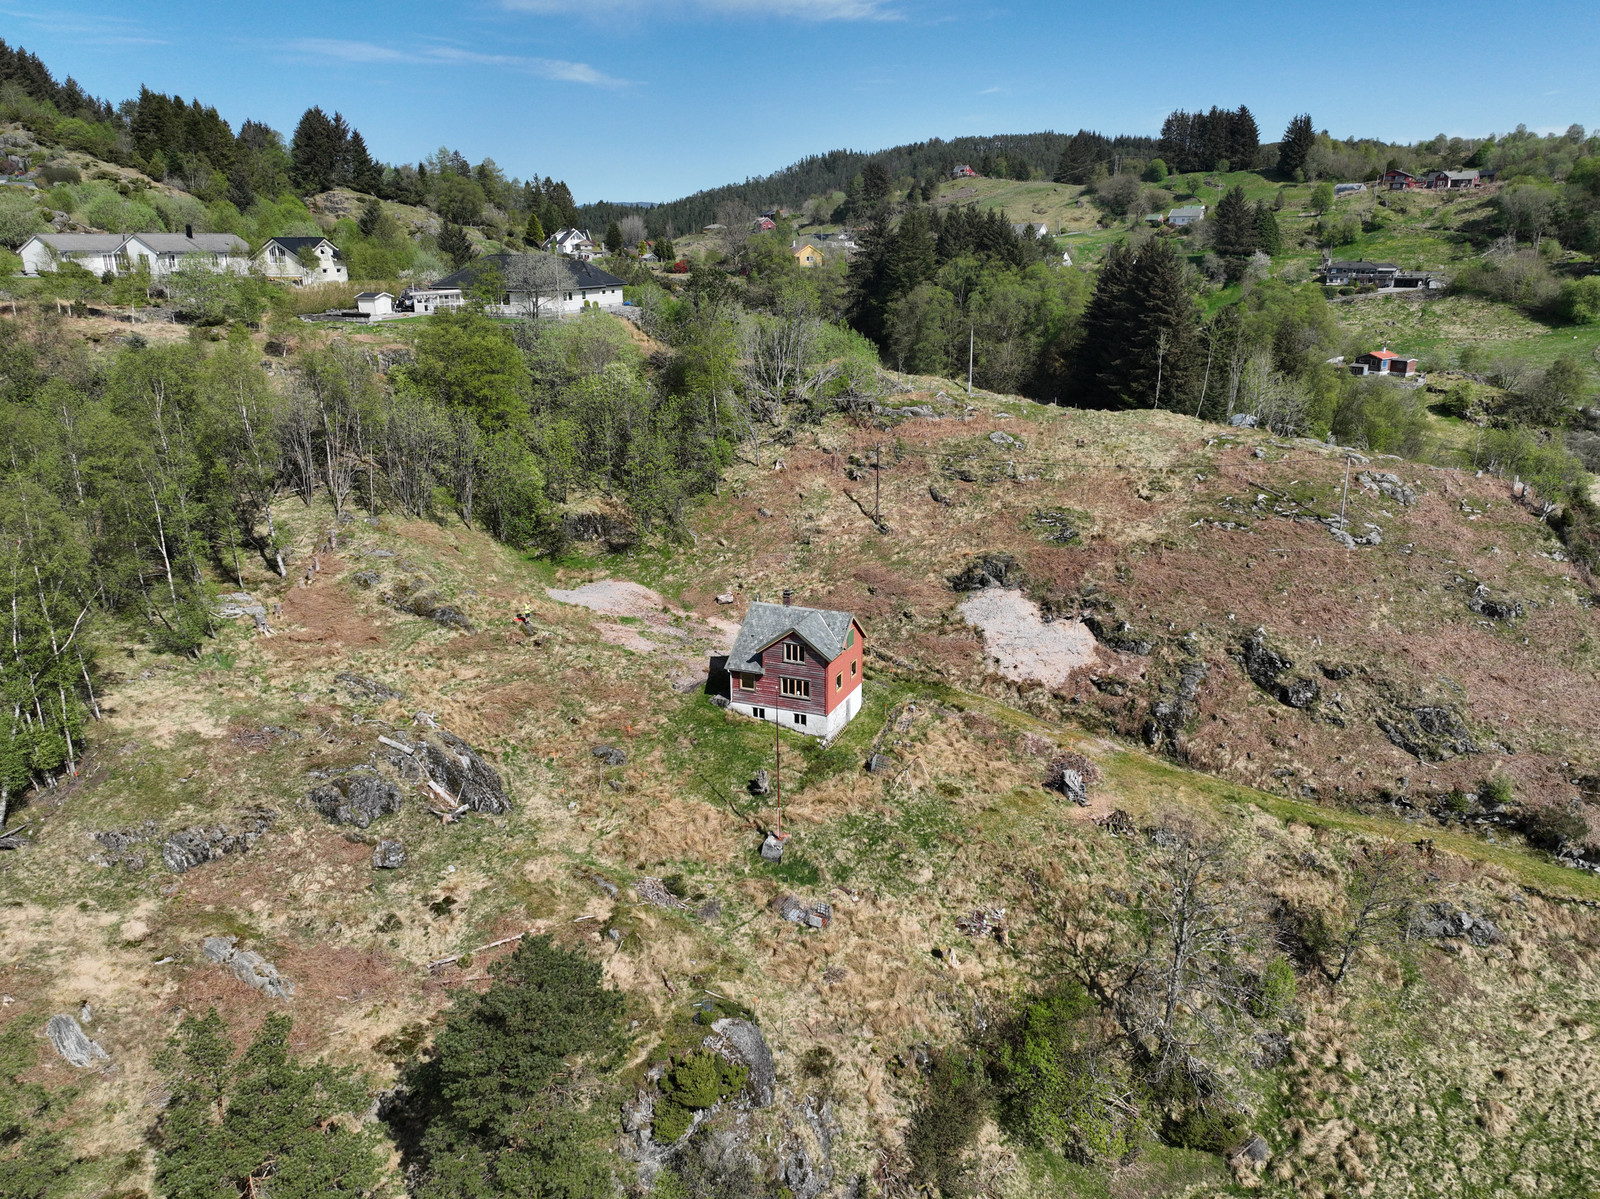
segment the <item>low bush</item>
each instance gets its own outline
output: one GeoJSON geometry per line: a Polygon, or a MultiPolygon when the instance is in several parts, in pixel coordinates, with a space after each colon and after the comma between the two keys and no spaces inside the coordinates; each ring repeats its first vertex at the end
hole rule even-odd
{"type": "Polygon", "coordinates": [[[987,1083],[979,1061],[951,1053],[935,1054],[924,1099],[913,1114],[904,1140],[912,1162],[912,1182],[922,1188],[935,1188],[939,1195],[950,1196],[965,1194],[965,1179],[969,1169],[967,1156],[986,1116],[987,1083]]]}
{"type": "Polygon", "coordinates": [[[748,1076],[747,1067],[733,1064],[719,1055],[706,1050],[700,1050],[688,1054],[674,1063],[663,1076],[660,1084],[661,1096],[656,1102],[652,1131],[656,1140],[666,1143],[676,1141],[691,1125],[696,1111],[707,1109],[737,1093],[743,1086],[748,1076]]]}

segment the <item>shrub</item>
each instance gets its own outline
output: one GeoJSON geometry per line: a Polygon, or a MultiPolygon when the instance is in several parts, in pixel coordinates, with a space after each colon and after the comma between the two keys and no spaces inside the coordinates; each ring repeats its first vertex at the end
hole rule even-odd
{"type": "Polygon", "coordinates": [[[653,1134],[656,1140],[667,1143],[675,1141],[690,1127],[695,1111],[707,1109],[736,1093],[743,1086],[748,1075],[747,1068],[729,1062],[719,1055],[706,1050],[697,1050],[678,1060],[664,1075],[660,1084],[661,1094],[654,1111],[653,1134]]]}
{"type": "Polygon", "coordinates": [[[1482,782],[1481,793],[1487,802],[1503,806],[1511,803],[1514,798],[1514,789],[1512,781],[1509,776],[1502,772],[1497,772],[1482,782]]]}
{"type": "Polygon", "coordinates": [[[1056,1149],[1081,1163],[1114,1166],[1133,1153],[1140,1126],[1138,1113],[1122,1096],[1127,1089],[1121,1063],[1110,1053],[1101,1034],[1094,1005],[1082,987],[1072,985],[1028,1005],[1001,1052],[1000,1067],[1007,1083],[1005,1111],[1008,1121],[1030,1142],[1056,1149]]]}
{"type": "Polygon", "coordinates": [[[1251,1012],[1259,1019],[1279,1019],[1292,1008],[1296,997],[1296,978],[1291,964],[1283,954],[1277,954],[1264,966],[1257,980],[1251,1000],[1251,1012]]]}
{"type": "Polygon", "coordinates": [[[1557,304],[1557,311],[1565,319],[1578,324],[1591,324],[1600,322],[1600,275],[1593,275],[1580,279],[1570,280],[1562,285],[1557,304]]]}
{"type": "Polygon", "coordinates": [[[62,184],[79,184],[83,179],[78,169],[70,164],[64,163],[54,163],[43,166],[39,171],[39,177],[46,183],[51,185],[62,184]]]}
{"type": "Polygon", "coordinates": [[[963,1194],[967,1153],[985,1118],[986,1083],[979,1062],[952,1054],[940,1053],[934,1056],[926,1097],[913,1114],[904,1140],[912,1162],[912,1182],[921,1187],[935,1186],[939,1193],[947,1196],[963,1194]]]}

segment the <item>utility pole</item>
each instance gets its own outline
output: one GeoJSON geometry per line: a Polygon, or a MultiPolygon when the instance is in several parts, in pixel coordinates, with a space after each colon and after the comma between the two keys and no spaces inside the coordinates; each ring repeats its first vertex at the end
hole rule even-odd
{"type": "Polygon", "coordinates": [[[973,385],[973,371],[975,327],[969,325],[969,365],[967,389],[968,398],[972,395],[973,385]]]}
{"type": "Polygon", "coordinates": [[[779,737],[779,709],[774,706],[774,733],[775,767],[774,790],[777,807],[776,836],[781,845],[783,838],[781,824],[782,812],[781,789],[781,743],[779,737]]]}
{"type": "Polygon", "coordinates": [[[875,523],[881,525],[881,442],[875,445],[874,479],[875,485],[875,493],[874,516],[875,523]]]}
{"type": "Polygon", "coordinates": [[[1346,520],[1345,516],[1351,460],[1347,453],[1341,504],[1340,517],[1340,529],[1344,532],[1346,525],[1346,520]]]}

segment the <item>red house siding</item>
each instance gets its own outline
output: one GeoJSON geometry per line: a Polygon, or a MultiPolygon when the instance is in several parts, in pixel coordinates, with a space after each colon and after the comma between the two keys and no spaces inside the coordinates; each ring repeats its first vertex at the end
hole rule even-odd
{"type": "Polygon", "coordinates": [[[828,667],[826,679],[826,712],[831,714],[860,683],[860,674],[864,644],[864,634],[859,625],[853,621],[854,644],[848,646],[828,667]]]}
{"type": "Polygon", "coordinates": [[[760,655],[765,674],[754,677],[755,689],[748,689],[740,684],[751,679],[749,675],[734,675],[730,695],[739,702],[820,716],[830,714],[859,683],[864,637],[859,625],[853,625],[855,632],[854,643],[831,663],[825,663],[810,646],[797,636],[791,635],[772,644],[760,655]],[[781,681],[784,677],[807,680],[810,684],[810,697],[802,698],[781,695],[781,681]],[[803,661],[784,662],[783,647],[786,643],[800,646],[803,661]],[[842,675],[842,685],[835,685],[835,679],[842,675]]]}

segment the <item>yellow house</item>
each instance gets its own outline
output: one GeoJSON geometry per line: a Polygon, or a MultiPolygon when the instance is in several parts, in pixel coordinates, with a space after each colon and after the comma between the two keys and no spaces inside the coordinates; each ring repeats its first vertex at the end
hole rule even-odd
{"type": "Polygon", "coordinates": [[[823,262],[823,255],[818,249],[809,243],[805,243],[792,249],[791,252],[800,267],[805,268],[820,266],[823,262]]]}

